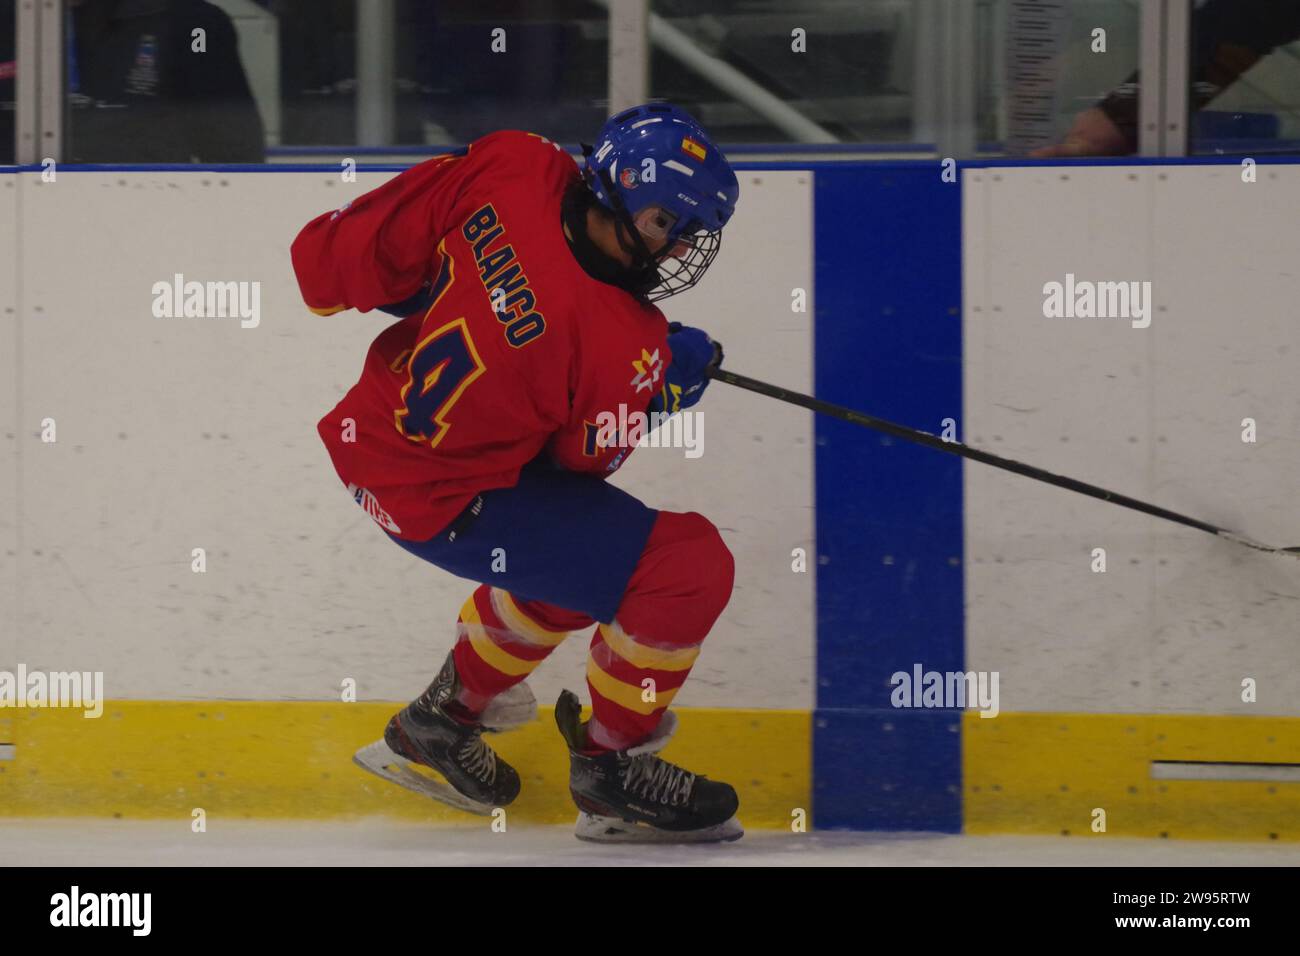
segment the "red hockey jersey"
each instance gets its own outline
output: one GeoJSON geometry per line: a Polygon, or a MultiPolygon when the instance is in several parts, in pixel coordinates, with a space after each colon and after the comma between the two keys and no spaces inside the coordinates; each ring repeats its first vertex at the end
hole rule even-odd
{"type": "Polygon", "coordinates": [[[433,304],[382,331],[368,350],[361,379],[317,426],[342,481],[382,527],[405,540],[427,540],[444,528],[480,492],[516,484],[521,467],[545,451],[559,467],[604,476],[619,467],[628,450],[608,441],[598,415],[643,412],[660,387],[669,356],[666,320],[658,309],[586,274],[568,247],[561,224],[561,200],[566,187],[580,174],[574,160],[557,146],[534,134],[506,130],[480,139],[463,154],[432,158],[305,227],[292,244],[292,260],[305,304],[322,316],[353,308],[363,312],[410,298],[431,279],[433,304]]]}

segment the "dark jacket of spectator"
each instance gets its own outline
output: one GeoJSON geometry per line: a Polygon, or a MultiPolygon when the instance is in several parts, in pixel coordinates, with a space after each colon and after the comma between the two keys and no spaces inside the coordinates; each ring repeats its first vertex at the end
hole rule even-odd
{"type": "MultiPolygon", "coordinates": [[[[263,161],[263,127],[239,59],[235,30],[228,15],[204,0],[74,0],[67,26],[66,138],[62,160],[72,162],[120,163],[259,162],[263,161]],[[194,30],[202,30],[205,52],[196,52],[194,30]]],[[[0,30],[0,162],[13,162],[14,30],[0,30]]],[[[13,24],[13,0],[0,0],[0,17],[13,24]]]]}

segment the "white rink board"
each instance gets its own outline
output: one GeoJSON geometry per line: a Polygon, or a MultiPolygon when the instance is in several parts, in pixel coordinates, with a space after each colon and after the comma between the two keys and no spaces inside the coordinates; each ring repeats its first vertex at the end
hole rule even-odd
{"type": "MultiPolygon", "coordinates": [[[[332,699],[351,677],[361,699],[409,699],[432,678],[453,638],[455,617],[471,586],[411,557],[390,543],[345,493],[315,432],[315,423],[357,379],[369,341],[394,319],[380,314],[315,317],[302,306],[292,274],[288,245],[305,222],[390,177],[365,173],[352,185],[331,174],[184,172],[60,173],[55,185],[22,175],[25,272],[20,286],[24,377],[17,415],[25,424],[56,418],[58,443],[23,438],[21,514],[25,544],[17,570],[22,600],[16,659],[34,670],[104,670],[106,695],[113,698],[332,699]],[[151,316],[151,286],[178,273],[198,281],[261,281],[261,326],[242,330],[237,319],[158,319],[151,316]],[[208,572],[191,572],[191,549],[206,548],[208,572]]],[[[689,462],[680,450],[640,449],[615,480],[656,507],[701,511],[719,526],[738,559],[737,590],[677,702],[684,706],[811,708],[814,636],[813,575],[790,572],[792,548],[813,549],[811,414],[716,384],[705,400],[705,454],[689,462]]],[[[812,284],[812,185],[809,173],[776,172],[742,177],[742,200],[717,262],[700,288],[664,305],[669,318],[703,326],[726,344],[729,364],[748,374],[811,391],[811,313],[790,313],[791,289],[812,284]]],[[[584,690],[585,642],[562,647],[531,680],[542,703],[551,703],[563,686],[584,690]]]]}
{"type": "MultiPolygon", "coordinates": [[[[980,448],[1112,489],[1280,545],[1300,545],[1297,476],[1300,472],[1300,404],[1295,371],[1300,352],[1298,240],[1300,236],[1300,167],[1262,166],[1255,184],[1242,183],[1238,166],[1184,166],[992,168],[964,171],[964,440],[980,448]],[[1095,281],[1150,280],[1156,307],[1149,329],[1135,329],[1124,319],[1044,318],[1042,285],[1069,274],[1095,281]],[[1242,418],[1258,422],[1258,443],[1241,442],[1242,418]]],[[[1300,561],[1253,552],[1200,532],[969,462],[965,468],[967,667],[1000,672],[1002,711],[1166,712],[1300,715],[1300,561]],[[1241,702],[1242,679],[1258,680],[1258,702],[1241,702]],[[1091,571],[1092,548],[1106,548],[1107,572],[1091,571]]]]}

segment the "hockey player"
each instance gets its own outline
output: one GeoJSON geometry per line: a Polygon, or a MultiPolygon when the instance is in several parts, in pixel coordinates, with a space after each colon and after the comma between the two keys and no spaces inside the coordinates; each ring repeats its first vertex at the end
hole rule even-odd
{"type": "Polygon", "coordinates": [[[388,779],[479,814],[510,803],[521,789],[518,775],[481,737],[536,714],[524,680],[566,636],[596,625],[586,666],[593,714],[584,724],[577,697],[566,690],[556,705],[556,720],[571,752],[570,791],[579,808],[578,837],[604,841],[697,841],[739,838],[735,789],[665,761],[657,755],[676,725],[669,708],[732,591],[734,561],[715,527],[700,514],[657,511],[604,480],[623,463],[638,435],[610,437],[600,426],[602,413],[674,413],[698,402],[723,352],[703,331],[669,324],[654,302],[694,286],[711,264],[739,196],[738,179],[695,119],[671,105],[649,103],[608,119],[581,170],[569,155],[540,136],[511,130],[487,135],[460,152],[428,160],[304,228],[291,249],[304,302],[317,314],[378,309],[401,317],[371,344],[360,380],[318,426],[338,473],[354,499],[399,546],[446,571],[481,583],[460,610],[456,642],[432,685],[388,723],[383,740],[358,752],[357,763],[388,779]],[[437,771],[445,785],[412,765],[437,771]]]}

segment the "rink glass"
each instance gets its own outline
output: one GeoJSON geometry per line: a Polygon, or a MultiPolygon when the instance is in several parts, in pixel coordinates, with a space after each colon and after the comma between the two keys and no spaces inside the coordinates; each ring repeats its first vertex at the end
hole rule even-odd
{"type": "MultiPolygon", "coordinates": [[[[1200,110],[1194,111],[1189,125],[1188,153],[1203,155],[1253,155],[1295,151],[1300,142],[1300,39],[1288,38],[1285,22],[1280,20],[1264,25],[1258,34],[1279,41],[1272,51],[1255,62],[1200,110]]],[[[1215,25],[1199,4],[1192,14],[1192,44],[1215,42],[1215,25]]],[[[1198,78],[1193,74],[1189,79],[1189,101],[1194,97],[1198,78]]],[[[1247,32],[1255,32],[1260,26],[1257,20],[1253,28],[1247,25],[1247,32]]]]}
{"type": "MultiPolygon", "coordinates": [[[[609,112],[609,11],[597,0],[430,3],[425,0],[312,0],[221,0],[238,52],[211,31],[203,75],[239,79],[183,103],[188,123],[163,115],[137,115],[96,99],[96,70],[115,63],[126,71],[134,94],[149,98],[168,73],[166,41],[154,31],[87,17],[106,3],[68,5],[63,159],[97,162],[284,162],[330,154],[382,157],[385,148],[404,155],[460,144],[501,128],[533,128],[570,147],[590,137],[609,112]]],[[[724,146],[770,144],[832,153],[855,150],[866,156],[1020,155],[1065,136],[1076,116],[1128,79],[1138,67],[1140,5],[1133,0],[1043,0],[1030,6],[1044,22],[1026,25],[1026,5],[1013,0],[974,0],[956,5],[934,0],[650,0],[649,97],[677,102],[698,116],[724,146]],[[773,101],[806,123],[783,122],[773,101]]],[[[1216,102],[1213,108],[1236,111],[1273,118],[1282,138],[1295,135],[1295,49],[1286,45],[1216,102]]],[[[1193,126],[1193,150],[1211,149],[1193,126]]]]}

